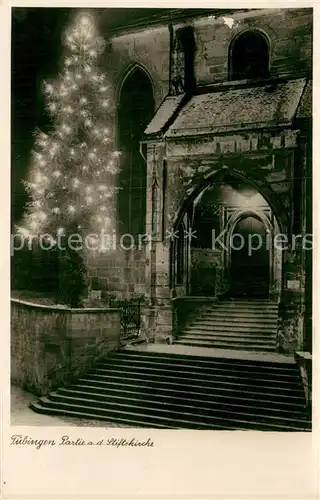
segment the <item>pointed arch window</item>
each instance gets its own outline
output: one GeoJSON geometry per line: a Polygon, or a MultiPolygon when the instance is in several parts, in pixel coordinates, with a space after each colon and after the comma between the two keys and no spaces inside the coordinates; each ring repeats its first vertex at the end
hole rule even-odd
{"type": "Polygon", "coordinates": [[[147,175],[146,164],[140,153],[140,141],[144,131],[154,114],[154,104],[153,87],[150,79],[146,72],[140,67],[135,67],[125,79],[121,89],[118,107],[118,146],[122,153],[121,160],[121,167],[118,179],[119,192],[118,197],[118,217],[120,234],[130,233],[136,240],[137,234],[145,234],[146,212],[146,179],[147,175]]]}
{"type": "Polygon", "coordinates": [[[266,36],[259,31],[253,30],[248,30],[237,36],[231,43],[229,51],[229,80],[258,79],[269,78],[269,43],[266,36]]]}

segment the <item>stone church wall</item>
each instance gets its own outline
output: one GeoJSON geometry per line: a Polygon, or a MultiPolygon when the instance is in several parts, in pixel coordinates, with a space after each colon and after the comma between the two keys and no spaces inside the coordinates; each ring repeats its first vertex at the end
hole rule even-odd
{"type": "MultiPolygon", "coordinates": [[[[186,23],[173,22],[173,31],[185,24],[189,24],[194,27],[196,46],[195,59],[195,74],[198,85],[207,85],[226,81],[228,77],[228,52],[231,41],[236,34],[245,29],[259,29],[266,33],[270,42],[270,71],[272,76],[283,74],[295,74],[301,70],[305,73],[310,72],[312,61],[311,55],[312,45],[310,30],[312,22],[312,9],[278,9],[238,11],[226,18],[221,16],[196,18],[186,23]]],[[[291,223],[287,216],[292,210],[291,189],[287,169],[291,167],[290,150],[295,138],[288,134],[284,137],[270,136],[269,147],[259,148],[259,134],[254,134],[249,139],[240,134],[223,139],[215,138],[216,144],[220,142],[219,150],[215,151],[211,144],[204,142],[201,148],[208,156],[197,161],[192,158],[199,144],[190,140],[181,145],[172,141],[167,146],[169,181],[164,223],[164,229],[170,229],[174,223],[183,202],[190,194],[199,181],[213,174],[220,166],[215,158],[224,153],[229,156],[240,151],[248,154],[248,161],[239,164],[237,160],[231,167],[252,178],[258,185],[267,187],[267,192],[277,198],[282,207],[279,214],[287,231],[291,223]],[[237,144],[238,151],[229,150],[237,144]],[[256,168],[256,161],[260,162],[260,168],[256,168]],[[270,149],[276,150],[275,154],[271,154],[270,149]]],[[[135,65],[140,65],[150,77],[154,88],[155,108],[157,108],[169,91],[170,41],[168,24],[144,28],[133,28],[129,31],[110,36],[104,59],[105,69],[110,77],[115,90],[114,95],[115,103],[118,102],[122,81],[135,65]]],[[[150,294],[149,284],[152,274],[161,284],[162,296],[166,297],[169,280],[169,272],[165,264],[152,263],[152,254],[144,249],[117,250],[89,256],[89,273],[91,285],[98,286],[103,293],[121,295],[150,294]],[[156,272],[157,266],[163,268],[163,272],[156,272]]],[[[117,121],[115,113],[114,130],[115,144],[117,141],[117,121]]],[[[147,225],[149,220],[148,213],[151,209],[151,200],[147,198],[147,225]]],[[[163,243],[164,252],[169,253],[169,244],[163,243]]],[[[113,220],[113,225],[117,227],[117,220],[113,220]]]]}

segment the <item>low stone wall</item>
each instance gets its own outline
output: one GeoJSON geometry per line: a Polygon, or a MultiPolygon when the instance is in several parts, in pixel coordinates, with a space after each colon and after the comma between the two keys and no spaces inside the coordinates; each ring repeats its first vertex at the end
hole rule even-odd
{"type": "Polygon", "coordinates": [[[118,349],[120,344],[120,309],[105,309],[101,308],[89,309],[70,309],[39,305],[23,301],[11,299],[11,378],[16,384],[37,394],[44,394],[53,388],[68,382],[71,376],[80,376],[91,366],[110,352],[118,349]]]}
{"type": "Polygon", "coordinates": [[[299,367],[302,382],[305,396],[306,402],[307,407],[311,416],[312,410],[312,354],[308,352],[298,351],[295,354],[295,360],[299,367]]]}

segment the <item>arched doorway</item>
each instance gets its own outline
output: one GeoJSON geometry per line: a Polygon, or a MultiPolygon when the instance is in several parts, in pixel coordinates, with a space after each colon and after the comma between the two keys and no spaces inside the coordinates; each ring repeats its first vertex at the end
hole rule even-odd
{"type": "Polygon", "coordinates": [[[255,298],[264,297],[279,301],[282,288],[282,253],[281,248],[272,244],[283,230],[272,207],[256,186],[249,181],[230,171],[221,170],[219,175],[211,178],[196,189],[184,203],[176,219],[175,230],[178,230],[182,220],[186,220],[185,224],[191,231],[193,237],[185,239],[187,247],[182,255],[179,251],[175,240],[171,250],[171,285],[174,295],[190,295],[223,297],[233,295],[255,298]],[[177,279],[177,260],[181,266],[181,260],[188,280],[182,281],[177,279]],[[233,251],[231,243],[237,248],[240,244],[240,240],[245,240],[240,249],[233,251]]]}
{"type": "Polygon", "coordinates": [[[267,229],[264,224],[258,216],[254,214],[247,214],[238,220],[230,236],[231,255],[230,278],[230,295],[234,297],[245,297],[252,298],[256,297],[263,298],[267,298],[269,294],[270,276],[270,248],[267,229]]]}
{"type": "Polygon", "coordinates": [[[140,153],[140,142],[143,132],[154,114],[154,104],[153,87],[150,78],[142,68],[136,66],[129,73],[122,84],[118,106],[118,147],[122,153],[121,160],[121,168],[118,180],[119,191],[118,198],[118,210],[119,230],[120,234],[130,233],[135,239],[140,234],[145,234],[146,208],[146,163],[140,153]]]}

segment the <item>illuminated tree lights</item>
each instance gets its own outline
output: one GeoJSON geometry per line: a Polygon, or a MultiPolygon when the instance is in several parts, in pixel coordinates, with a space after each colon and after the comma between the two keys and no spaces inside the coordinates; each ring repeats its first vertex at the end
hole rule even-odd
{"type": "Polygon", "coordinates": [[[59,233],[81,225],[81,231],[110,229],[110,214],[113,196],[116,190],[115,175],[118,170],[118,157],[120,153],[112,149],[112,90],[98,66],[98,58],[103,52],[105,45],[104,39],[97,35],[92,18],[86,14],[81,14],[67,31],[64,38],[66,53],[63,70],[56,82],[45,81],[43,85],[47,109],[53,120],[53,131],[47,134],[41,131],[36,132],[35,147],[33,152],[29,179],[25,184],[31,198],[25,217],[26,224],[33,234],[48,232],[54,237],[59,233]]]}

